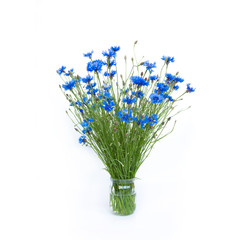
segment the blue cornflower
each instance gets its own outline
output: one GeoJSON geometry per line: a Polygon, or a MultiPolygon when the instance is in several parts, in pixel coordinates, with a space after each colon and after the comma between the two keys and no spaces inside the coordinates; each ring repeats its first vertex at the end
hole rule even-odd
{"type": "Polygon", "coordinates": [[[158,76],[154,75],[155,76],[150,76],[149,79],[153,81],[153,80],[157,80],[158,78],[158,76]]]}
{"type": "Polygon", "coordinates": [[[89,122],[93,122],[94,120],[94,118],[87,118],[88,123],[89,122]]]}
{"type": "Polygon", "coordinates": [[[85,144],[86,142],[86,136],[81,136],[79,139],[79,143],[82,144],[82,143],[85,144]]]}
{"type": "Polygon", "coordinates": [[[144,95],[145,94],[141,91],[137,91],[139,92],[132,92],[132,94],[136,96],[136,97],[141,99],[144,95]]]}
{"type": "Polygon", "coordinates": [[[165,100],[166,98],[170,100],[168,101],[173,101],[173,98],[169,95],[165,93],[163,96],[165,100]]]}
{"type": "Polygon", "coordinates": [[[187,92],[190,93],[195,91],[195,88],[190,87],[190,84],[187,84],[187,92]]]}
{"type": "Polygon", "coordinates": [[[98,72],[100,73],[102,69],[103,63],[101,60],[95,60],[91,62],[88,62],[87,67],[87,71],[91,72],[93,71],[98,72]]]}
{"type": "Polygon", "coordinates": [[[103,96],[103,98],[107,99],[109,101],[113,100],[112,99],[111,95],[108,91],[104,91],[103,96]]]}
{"type": "Polygon", "coordinates": [[[167,84],[170,84],[175,83],[173,84],[180,83],[181,83],[185,80],[177,76],[173,75],[169,73],[167,73],[166,76],[166,80],[165,80],[167,84]]]}
{"type": "Polygon", "coordinates": [[[134,84],[141,86],[148,86],[149,84],[149,82],[142,78],[138,76],[132,76],[131,79],[134,84]]]}
{"type": "Polygon", "coordinates": [[[149,97],[150,98],[152,103],[156,104],[157,103],[161,103],[164,99],[162,95],[156,93],[152,93],[149,97]]]}
{"type": "Polygon", "coordinates": [[[87,83],[88,83],[94,78],[92,76],[88,75],[84,78],[81,78],[82,82],[87,83]]]}
{"type": "Polygon", "coordinates": [[[87,94],[91,94],[95,95],[98,91],[98,89],[89,89],[91,90],[87,91],[87,94]]]}
{"type": "Polygon", "coordinates": [[[128,87],[125,91],[122,89],[120,89],[120,94],[122,95],[123,94],[127,94],[129,90],[129,89],[128,87]]]}
{"type": "Polygon", "coordinates": [[[142,120],[141,124],[141,128],[144,129],[147,124],[150,124],[148,125],[153,126],[154,123],[155,125],[158,121],[158,119],[157,114],[152,114],[152,116],[148,117],[148,116],[147,114],[143,120],[142,120]]]}
{"type": "Polygon", "coordinates": [[[136,121],[137,125],[140,125],[142,120],[140,116],[139,120],[137,117],[134,117],[133,120],[136,121]]]}
{"type": "Polygon", "coordinates": [[[107,61],[103,61],[103,65],[107,65],[108,68],[109,66],[109,68],[113,66],[113,65],[117,65],[116,64],[115,60],[110,60],[108,59],[107,61]]]}
{"type": "Polygon", "coordinates": [[[148,124],[149,122],[150,126],[154,126],[152,125],[155,124],[159,121],[158,120],[157,114],[152,114],[152,116],[148,118],[148,124]]]}
{"type": "Polygon", "coordinates": [[[170,62],[174,62],[174,60],[175,62],[174,57],[164,56],[160,59],[164,60],[168,65],[170,62]]]}
{"type": "Polygon", "coordinates": [[[157,83],[157,88],[158,86],[157,93],[163,93],[169,90],[169,86],[163,83],[157,83]]]}
{"type": "Polygon", "coordinates": [[[110,50],[114,50],[112,51],[116,52],[120,50],[120,46],[115,46],[110,48],[112,49],[110,50]]]}
{"type": "Polygon", "coordinates": [[[113,57],[114,59],[116,57],[116,53],[113,49],[109,48],[111,49],[108,49],[108,51],[104,51],[102,52],[103,56],[107,57],[107,59],[109,59],[113,57]]]}
{"type": "Polygon", "coordinates": [[[125,96],[127,97],[123,99],[122,102],[129,104],[135,103],[137,101],[136,98],[132,98],[134,99],[129,98],[129,96],[125,96]]]}
{"type": "Polygon", "coordinates": [[[117,72],[113,70],[110,72],[110,74],[106,72],[105,71],[104,76],[107,76],[105,77],[110,76],[110,78],[113,78],[117,72]]]}
{"type": "Polygon", "coordinates": [[[164,76],[166,76],[166,83],[170,84],[171,83],[172,83],[175,78],[175,76],[169,73],[168,73],[164,76]]]}
{"type": "Polygon", "coordinates": [[[70,74],[74,74],[74,69],[70,69],[67,74],[66,72],[65,75],[66,76],[70,76],[70,74]]]}
{"type": "Polygon", "coordinates": [[[131,109],[128,114],[128,109],[124,109],[123,111],[119,111],[118,113],[118,117],[122,123],[122,121],[125,121],[127,123],[131,122],[133,120],[132,111],[131,109]]]}
{"type": "Polygon", "coordinates": [[[179,88],[178,84],[177,86],[176,84],[173,88],[174,90],[178,90],[179,88]]]}
{"type": "Polygon", "coordinates": [[[86,87],[86,89],[90,89],[95,87],[96,85],[95,81],[94,83],[88,84],[86,87]]]}
{"type": "Polygon", "coordinates": [[[94,121],[93,117],[92,119],[90,118],[86,118],[88,119],[84,119],[82,123],[81,122],[82,127],[86,128],[82,130],[82,133],[85,134],[90,132],[91,130],[92,132],[92,128],[89,126],[89,122],[93,122],[94,121]]]}
{"type": "Polygon", "coordinates": [[[88,127],[89,125],[89,124],[85,118],[81,124],[82,127],[88,127]]]}
{"type": "Polygon", "coordinates": [[[75,87],[75,80],[74,79],[70,81],[65,83],[66,84],[62,84],[62,88],[63,87],[65,91],[69,90],[74,87],[75,87]]]}
{"type": "Polygon", "coordinates": [[[64,66],[63,66],[57,70],[58,74],[60,75],[64,72],[65,72],[66,67],[64,66]]]}
{"type": "Polygon", "coordinates": [[[114,98],[112,98],[110,93],[109,92],[105,90],[104,92],[100,92],[98,95],[100,99],[108,100],[107,101],[108,103],[114,100],[112,99],[114,98]]]}
{"type": "MultiPolygon", "coordinates": [[[[81,102],[78,100],[74,103],[77,105],[81,106],[81,102]]],[[[74,105],[73,101],[70,105],[70,106],[74,106],[74,105]]]]}
{"type": "Polygon", "coordinates": [[[111,85],[107,86],[104,82],[104,89],[105,91],[109,91],[110,90],[112,86],[111,85]]]}
{"type": "Polygon", "coordinates": [[[181,83],[185,80],[179,77],[175,77],[174,81],[177,82],[181,83]]]}
{"type": "Polygon", "coordinates": [[[92,128],[91,127],[87,127],[87,128],[82,130],[82,132],[83,134],[90,133],[91,130],[92,132],[92,128]]]}
{"type": "Polygon", "coordinates": [[[83,54],[84,57],[88,57],[91,58],[93,53],[93,51],[92,51],[90,52],[89,52],[85,54],[83,54]]]}
{"type": "Polygon", "coordinates": [[[103,108],[107,111],[109,112],[113,110],[115,105],[113,101],[108,102],[110,101],[104,101],[102,105],[100,106],[103,108]]]}
{"type": "Polygon", "coordinates": [[[149,63],[149,61],[145,61],[143,65],[144,66],[146,66],[146,68],[150,73],[153,72],[152,68],[156,68],[156,62],[152,63],[149,63]]]}
{"type": "Polygon", "coordinates": [[[88,99],[87,97],[83,97],[83,102],[85,105],[89,103],[91,99],[90,98],[88,99]]]}

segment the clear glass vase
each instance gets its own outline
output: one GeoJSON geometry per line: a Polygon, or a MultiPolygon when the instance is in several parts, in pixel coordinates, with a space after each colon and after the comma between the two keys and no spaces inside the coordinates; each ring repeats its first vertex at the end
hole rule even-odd
{"type": "Polygon", "coordinates": [[[111,177],[110,196],[110,206],[114,214],[119,215],[129,215],[133,213],[136,207],[135,199],[136,195],[135,190],[135,183],[134,185],[135,178],[131,179],[122,180],[118,179],[112,179],[111,177]]]}

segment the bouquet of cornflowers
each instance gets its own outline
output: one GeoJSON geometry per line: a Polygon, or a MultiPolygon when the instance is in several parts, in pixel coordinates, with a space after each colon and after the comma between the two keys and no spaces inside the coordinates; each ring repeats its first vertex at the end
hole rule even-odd
{"type": "MultiPolygon", "coordinates": [[[[162,56],[163,65],[159,71],[159,74],[155,74],[156,64],[148,61],[138,61],[135,57],[131,59],[132,66],[129,72],[127,72],[127,59],[125,56],[125,75],[119,75],[117,68],[117,53],[120,49],[119,45],[102,52],[104,59],[92,60],[93,50],[83,55],[91,60],[87,64],[87,72],[83,78],[75,74],[73,69],[66,71],[66,67],[62,66],[57,72],[64,82],[60,87],[65,96],[70,103],[71,107],[67,113],[74,123],[74,127],[81,135],[79,139],[79,143],[91,147],[96,153],[103,163],[107,172],[110,174],[112,182],[110,197],[110,204],[114,213],[121,215],[127,215],[133,213],[135,209],[135,190],[134,179],[139,168],[144,161],[148,156],[155,144],[173,131],[176,121],[172,125],[171,129],[165,132],[166,127],[170,121],[170,119],[181,111],[174,113],[175,105],[186,93],[190,93],[196,91],[188,83],[182,93],[175,97],[173,92],[178,92],[179,86],[184,80],[177,73],[173,75],[167,72],[170,63],[174,62],[174,57],[162,56]]],[[[136,41],[134,44],[134,56],[136,56],[135,51],[136,41]]]]}

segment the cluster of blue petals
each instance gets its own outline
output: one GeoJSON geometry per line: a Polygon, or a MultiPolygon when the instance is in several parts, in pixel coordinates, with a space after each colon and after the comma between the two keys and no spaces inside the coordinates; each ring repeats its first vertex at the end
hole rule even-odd
{"type": "Polygon", "coordinates": [[[161,94],[153,93],[148,97],[152,100],[151,101],[153,104],[160,103],[164,100],[164,98],[161,94]]]}
{"type": "Polygon", "coordinates": [[[172,84],[172,83],[176,84],[177,83],[181,83],[185,80],[177,76],[173,75],[169,73],[167,73],[166,76],[166,83],[168,84],[172,84]]]}
{"type": "Polygon", "coordinates": [[[141,128],[144,129],[145,129],[145,128],[148,123],[151,127],[152,126],[158,122],[158,119],[157,114],[152,114],[152,117],[151,115],[149,118],[147,114],[143,119],[139,118],[141,119],[134,118],[134,119],[137,123],[139,126],[141,123],[141,128]]]}
{"type": "Polygon", "coordinates": [[[152,76],[150,76],[149,79],[153,81],[158,79],[158,76],[154,75],[152,76]]]}
{"type": "Polygon", "coordinates": [[[174,62],[175,61],[174,57],[165,56],[164,55],[161,59],[165,61],[167,63],[174,62]]]}
{"type": "Polygon", "coordinates": [[[70,74],[74,74],[74,69],[70,69],[66,74],[65,72],[65,76],[70,76],[70,74]]]}
{"type": "Polygon", "coordinates": [[[109,60],[109,59],[106,61],[101,62],[104,64],[102,65],[105,65],[110,68],[115,65],[116,65],[116,64],[115,60],[109,60]]]}
{"type": "Polygon", "coordinates": [[[102,52],[103,56],[107,57],[109,59],[113,57],[114,59],[116,56],[116,52],[114,51],[110,48],[110,49],[107,50],[109,51],[104,51],[102,52]]]}
{"type": "Polygon", "coordinates": [[[146,66],[146,69],[151,73],[154,71],[151,69],[156,68],[156,62],[152,63],[149,63],[149,61],[145,61],[143,65],[144,66],[146,66]]]}
{"type": "Polygon", "coordinates": [[[57,70],[58,74],[60,75],[65,72],[66,67],[64,66],[63,66],[57,70]]]}
{"type": "Polygon", "coordinates": [[[79,143],[81,144],[85,144],[86,142],[86,136],[81,136],[79,139],[79,143]]]}
{"type": "Polygon", "coordinates": [[[74,86],[75,88],[76,81],[73,79],[68,82],[65,82],[65,84],[62,84],[62,88],[63,87],[65,91],[72,89],[74,86]]]}
{"type": "Polygon", "coordinates": [[[112,47],[106,51],[104,51],[102,52],[103,56],[105,56],[108,60],[112,58],[115,58],[116,56],[116,52],[120,50],[120,47],[119,46],[115,46],[113,47],[112,47]]]}
{"type": "Polygon", "coordinates": [[[103,104],[100,106],[105,109],[104,110],[108,111],[109,112],[113,110],[115,106],[115,103],[112,101],[103,101],[103,104]]]}
{"type": "Polygon", "coordinates": [[[93,83],[90,84],[90,82],[86,87],[87,91],[88,89],[87,94],[91,95],[90,94],[95,96],[98,91],[98,90],[99,89],[95,88],[96,84],[95,82],[93,83]]]}
{"type": "MultiPolygon", "coordinates": [[[[75,103],[76,105],[81,106],[83,105],[81,103],[78,99],[75,103]]],[[[74,105],[73,101],[70,105],[70,106],[74,106],[74,105]]]]}
{"type": "Polygon", "coordinates": [[[126,109],[122,110],[124,111],[120,110],[118,113],[118,117],[122,123],[123,122],[124,122],[128,123],[132,121],[133,119],[132,112],[131,108],[130,110],[126,109]]]}
{"type": "Polygon", "coordinates": [[[121,101],[128,104],[132,104],[137,102],[137,99],[135,98],[131,99],[133,98],[129,98],[129,96],[125,96],[127,97],[125,98],[121,101]]]}
{"type": "Polygon", "coordinates": [[[141,99],[144,95],[143,91],[140,91],[136,92],[132,92],[132,94],[138,98],[140,98],[141,99]]]}
{"type": "Polygon", "coordinates": [[[88,62],[87,65],[87,71],[91,72],[95,71],[93,72],[97,72],[100,73],[102,70],[103,62],[100,60],[93,60],[95,61],[88,62]]]}
{"type": "Polygon", "coordinates": [[[86,118],[88,119],[84,119],[82,123],[81,124],[81,125],[84,129],[82,131],[83,134],[90,133],[91,130],[92,132],[92,128],[91,128],[89,123],[94,121],[94,119],[92,118],[86,118]]]}
{"type": "Polygon", "coordinates": [[[131,79],[134,84],[141,86],[148,86],[149,84],[150,83],[143,78],[138,76],[132,76],[131,79]]]}
{"type": "Polygon", "coordinates": [[[91,60],[93,52],[92,50],[91,52],[89,52],[85,54],[82,55],[85,57],[89,57],[91,60]]]}
{"type": "Polygon", "coordinates": [[[88,74],[85,78],[81,78],[82,82],[84,83],[88,83],[89,84],[92,79],[93,81],[93,77],[89,75],[88,74]]]}
{"type": "Polygon", "coordinates": [[[163,93],[169,90],[169,86],[167,84],[161,83],[157,83],[157,92],[159,93],[163,93]]]}
{"type": "Polygon", "coordinates": [[[113,69],[110,73],[106,72],[104,74],[105,77],[110,76],[108,77],[113,78],[116,74],[117,72],[114,70],[113,69]]]}
{"type": "Polygon", "coordinates": [[[191,87],[190,88],[190,84],[187,84],[187,92],[189,92],[190,93],[195,91],[195,89],[191,87]]]}
{"type": "MultiPolygon", "coordinates": [[[[129,107],[118,111],[117,116],[120,121],[128,123],[135,122],[143,129],[145,129],[147,125],[152,127],[153,125],[158,123],[158,118],[157,114],[147,115],[139,117],[133,117],[133,110],[135,108],[130,106],[135,103],[136,103],[138,99],[142,99],[144,95],[144,91],[140,91],[142,86],[149,86],[150,82],[156,81],[156,87],[150,95],[149,98],[152,104],[157,104],[161,103],[166,99],[170,101],[174,100],[168,93],[169,89],[179,90],[178,83],[181,83],[185,80],[178,76],[167,73],[165,76],[166,78],[164,83],[159,83],[159,75],[150,75],[156,67],[156,62],[150,63],[148,60],[141,64],[146,67],[146,71],[150,73],[148,78],[142,78],[143,74],[140,76],[131,76],[132,83],[137,86],[132,91],[132,86],[126,89],[120,89],[120,94],[124,95],[122,102],[127,104],[129,107]]],[[[97,100],[92,106],[95,111],[97,106],[99,106],[109,113],[115,108],[115,103],[113,98],[110,93],[111,85],[107,85],[104,83],[102,87],[98,89],[96,88],[97,84],[92,81],[94,77],[90,75],[90,72],[99,73],[103,72],[103,67],[105,66],[109,69],[103,73],[104,76],[113,79],[118,72],[110,68],[116,64],[116,59],[117,53],[121,48],[118,46],[112,46],[107,51],[103,51],[102,54],[105,57],[104,60],[96,59],[98,60],[92,60],[93,51],[88,52],[83,54],[84,57],[88,57],[90,60],[87,64],[88,75],[83,78],[73,76],[74,72],[74,68],[67,71],[65,66],[63,66],[56,71],[60,75],[70,76],[72,79],[62,84],[62,88],[66,91],[71,89],[78,85],[80,81],[86,84],[85,87],[87,95],[90,95],[97,100]],[[100,100],[100,105],[96,102],[100,100]]],[[[88,134],[92,131],[91,124],[94,120],[93,118],[85,118],[81,124],[83,129],[82,134],[88,134]]],[[[70,106],[76,106],[82,114],[83,112],[83,106],[88,104],[91,100],[91,97],[83,97],[82,102],[78,100],[75,102],[71,102],[70,106]]],[[[167,64],[175,61],[174,57],[164,56],[161,58],[167,64]]],[[[87,142],[85,135],[84,135],[79,138],[79,143],[84,144],[87,142]]],[[[190,93],[196,91],[188,83],[186,91],[190,93]]]]}

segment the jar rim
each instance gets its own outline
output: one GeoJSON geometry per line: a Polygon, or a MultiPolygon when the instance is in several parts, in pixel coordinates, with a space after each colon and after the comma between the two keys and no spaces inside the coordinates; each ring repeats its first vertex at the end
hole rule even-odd
{"type": "Polygon", "coordinates": [[[132,182],[137,178],[127,179],[113,179],[111,176],[110,178],[113,183],[124,183],[122,184],[126,183],[130,183],[132,182]]]}

